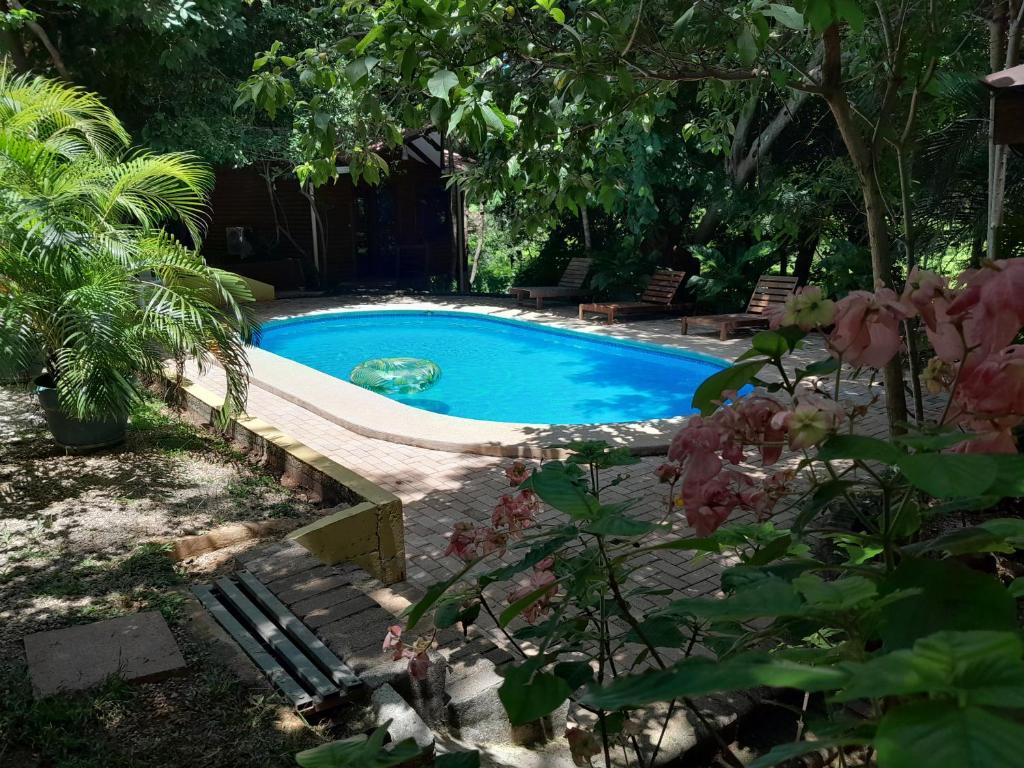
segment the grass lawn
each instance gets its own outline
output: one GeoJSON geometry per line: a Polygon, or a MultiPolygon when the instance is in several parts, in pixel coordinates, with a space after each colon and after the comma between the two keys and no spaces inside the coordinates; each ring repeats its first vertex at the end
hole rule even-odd
{"type": "Polygon", "coordinates": [[[216,553],[179,564],[170,562],[159,539],[204,532],[226,522],[286,517],[308,520],[317,514],[316,506],[250,464],[215,437],[180,422],[154,401],[133,417],[125,446],[89,456],[66,455],[50,438],[32,394],[23,388],[1,387],[0,392],[0,766],[35,767],[113,768],[123,766],[293,766],[293,752],[320,742],[326,734],[303,725],[276,696],[261,687],[241,682],[189,628],[187,586],[232,569],[231,552],[216,553]],[[130,686],[113,679],[99,691],[33,702],[21,642],[25,634],[145,610],[159,610],[167,619],[189,666],[186,675],[157,683],[130,686]]]}

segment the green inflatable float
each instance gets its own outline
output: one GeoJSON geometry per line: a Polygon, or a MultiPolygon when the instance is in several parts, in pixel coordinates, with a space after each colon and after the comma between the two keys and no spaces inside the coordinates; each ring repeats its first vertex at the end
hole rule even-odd
{"type": "Polygon", "coordinates": [[[414,358],[380,358],[368,360],[356,366],[350,374],[350,381],[359,386],[384,395],[419,393],[431,387],[439,380],[441,373],[439,366],[430,360],[414,358]]]}

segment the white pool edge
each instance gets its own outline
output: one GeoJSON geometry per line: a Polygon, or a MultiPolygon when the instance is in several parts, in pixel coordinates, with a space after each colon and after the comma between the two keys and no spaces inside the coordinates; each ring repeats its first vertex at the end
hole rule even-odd
{"type": "Polygon", "coordinates": [[[553,446],[577,440],[602,440],[616,446],[627,446],[638,455],[657,455],[666,453],[672,438],[687,417],[617,424],[577,425],[518,424],[468,419],[429,412],[406,405],[262,349],[248,349],[253,384],[344,428],[366,437],[418,447],[452,452],[520,458],[557,458],[564,453],[553,446]]]}

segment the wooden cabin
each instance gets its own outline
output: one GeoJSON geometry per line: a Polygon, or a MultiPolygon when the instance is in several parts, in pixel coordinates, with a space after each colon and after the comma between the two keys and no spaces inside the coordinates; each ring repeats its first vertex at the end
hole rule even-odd
{"type": "Polygon", "coordinates": [[[1024,64],[991,74],[983,79],[984,84],[994,92],[992,136],[995,144],[1024,147],[1024,64]]]}
{"type": "Polygon", "coordinates": [[[390,174],[377,185],[353,184],[343,161],[339,161],[339,178],[308,193],[301,188],[295,175],[287,167],[218,168],[211,198],[211,221],[202,250],[209,263],[274,286],[278,293],[304,289],[333,289],[347,286],[421,289],[455,284],[465,270],[465,252],[462,196],[447,188],[448,153],[442,151],[438,134],[433,131],[408,137],[402,151],[389,158],[390,174]]]}

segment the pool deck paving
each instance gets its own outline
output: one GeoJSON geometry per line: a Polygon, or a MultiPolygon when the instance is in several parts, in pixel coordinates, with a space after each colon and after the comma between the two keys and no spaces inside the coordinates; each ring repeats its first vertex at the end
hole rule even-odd
{"type": "MultiPolygon", "coordinates": [[[[269,423],[312,448],[397,495],[404,504],[408,580],[389,587],[386,601],[396,613],[408,602],[417,600],[430,584],[452,577],[460,568],[460,561],[443,555],[453,524],[460,521],[488,523],[499,497],[510,490],[503,470],[512,462],[509,458],[431,449],[383,440],[357,433],[255,384],[251,385],[246,413],[269,423]]],[[[327,299],[282,300],[257,307],[261,320],[358,308],[438,309],[479,312],[691,350],[730,360],[749,349],[749,334],[722,342],[714,332],[681,336],[678,318],[651,319],[609,326],[575,319],[575,305],[537,311],[516,307],[514,302],[485,297],[478,300],[410,297],[340,297],[327,299]]],[[[644,586],[672,589],[679,596],[712,596],[720,594],[719,573],[730,563],[722,557],[668,551],[636,558],[635,579],[644,586]]],[[[626,476],[619,484],[605,491],[602,499],[611,502],[632,498],[638,500],[631,512],[641,518],[662,520],[668,512],[667,486],[660,485],[653,473],[665,456],[651,455],[622,470],[626,476]]],[[[843,383],[852,398],[870,405],[867,415],[857,423],[859,434],[883,436],[888,432],[882,388],[876,384],[850,380],[843,383]]],[[[798,366],[824,357],[824,340],[812,334],[792,360],[798,366]]],[[[211,365],[202,375],[191,367],[188,376],[214,392],[225,392],[222,370],[211,365]]],[[[666,598],[638,595],[630,599],[638,610],[648,610],[666,598]]],[[[539,517],[539,524],[554,524],[560,514],[546,509],[539,517]]],[[[688,527],[677,520],[672,535],[687,535],[688,527]]],[[[492,637],[501,646],[506,642],[495,630],[492,637]]],[[[508,361],[510,377],[514,377],[515,361],[508,361]]],[[[503,595],[495,593],[495,601],[503,601],[503,595]]],[[[776,524],[785,525],[785,515],[776,524]]]]}

